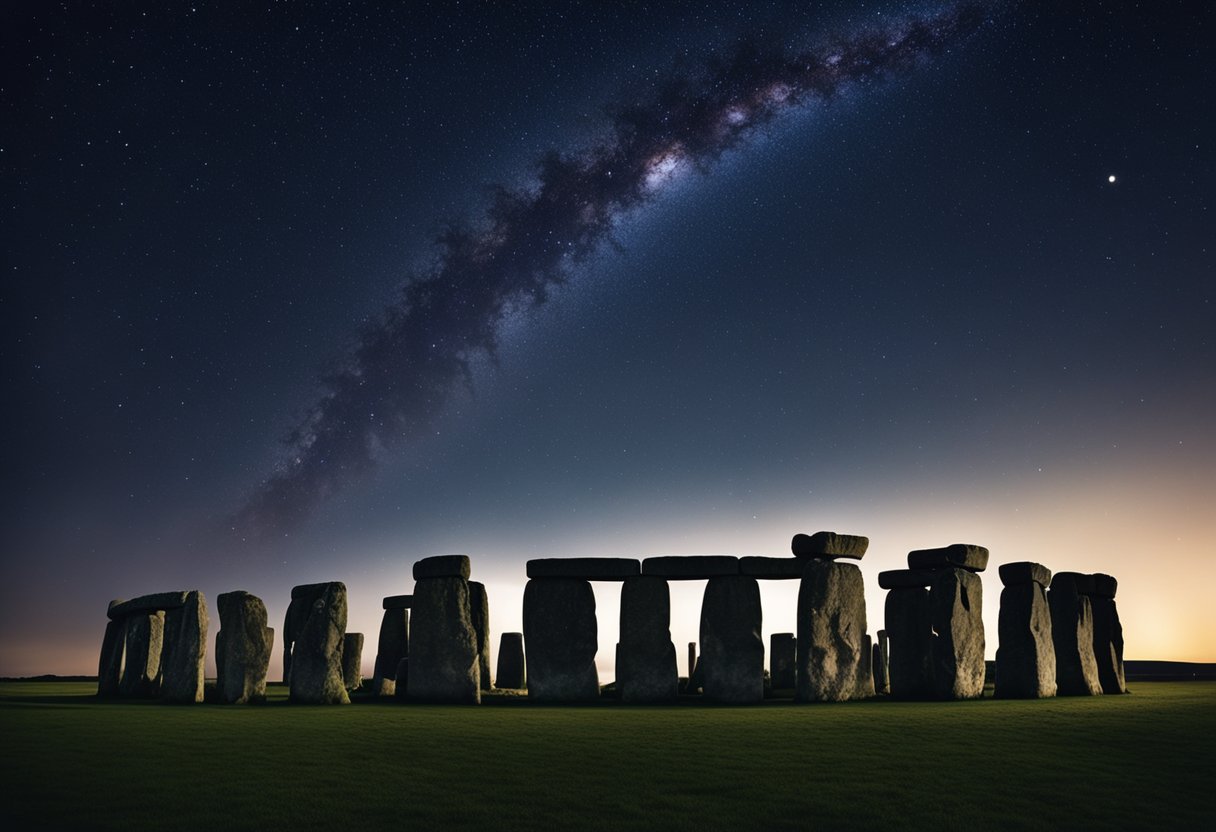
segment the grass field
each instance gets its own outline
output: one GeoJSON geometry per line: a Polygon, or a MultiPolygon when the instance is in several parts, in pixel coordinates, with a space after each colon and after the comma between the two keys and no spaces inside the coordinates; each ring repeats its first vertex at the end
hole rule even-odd
{"type": "Polygon", "coordinates": [[[260,707],[98,702],[88,682],[0,683],[2,829],[447,829],[510,830],[607,829],[1002,828],[1203,828],[1212,822],[1216,761],[1216,682],[1139,683],[1128,696],[1015,702],[905,703],[881,701],[811,706],[776,701],[753,707],[630,707],[611,702],[587,707],[540,707],[519,699],[475,708],[365,703],[344,707],[293,706],[281,701],[284,689],[272,687],[272,702],[260,707]]]}

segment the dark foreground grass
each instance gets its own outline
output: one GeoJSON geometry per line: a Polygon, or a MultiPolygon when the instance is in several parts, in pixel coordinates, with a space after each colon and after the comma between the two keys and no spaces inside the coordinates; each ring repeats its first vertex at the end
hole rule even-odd
{"type": "Polygon", "coordinates": [[[476,707],[410,706],[377,703],[327,708],[271,703],[261,708],[98,702],[87,683],[0,683],[0,827],[7,829],[447,829],[510,830],[608,829],[1001,828],[1208,828],[1212,815],[1216,762],[1216,683],[1139,683],[1130,696],[1020,702],[900,703],[884,701],[814,706],[774,703],[753,707],[541,707],[522,702],[476,707]]]}

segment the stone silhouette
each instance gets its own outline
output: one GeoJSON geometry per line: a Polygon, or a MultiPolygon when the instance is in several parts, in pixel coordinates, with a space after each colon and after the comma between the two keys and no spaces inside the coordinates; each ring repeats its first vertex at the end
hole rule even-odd
{"type": "Polygon", "coordinates": [[[796,558],[821,558],[834,559],[838,558],[861,559],[868,549],[869,538],[862,536],[840,534],[828,531],[820,531],[811,535],[795,534],[791,542],[791,551],[796,558]]]}
{"type": "Polygon", "coordinates": [[[459,703],[479,703],[481,686],[478,641],[472,618],[468,577],[471,569],[466,555],[427,558],[414,563],[415,584],[409,650],[409,699],[436,702],[459,703]]]}
{"type": "Polygon", "coordinates": [[[799,591],[797,613],[797,645],[796,700],[804,702],[846,701],[872,694],[869,647],[866,641],[866,614],[863,579],[860,569],[852,563],[838,563],[816,555],[807,559],[799,591]]]}
{"type": "Polygon", "coordinates": [[[290,643],[285,649],[285,669],[289,684],[289,695],[292,702],[308,704],[349,704],[349,699],[343,677],[343,652],[347,615],[347,597],[345,585],[341,581],[293,587],[285,628],[290,631],[284,638],[290,643]]]}
{"type": "Polygon", "coordinates": [[[1051,572],[1043,565],[1031,562],[1017,562],[1001,565],[998,571],[1004,587],[1001,594],[998,627],[999,646],[996,652],[996,669],[995,696],[1002,698],[1043,698],[1056,696],[1056,659],[1052,631],[1052,622],[1046,589],[1051,583],[1051,572]]]}
{"type": "Polygon", "coordinates": [[[161,695],[165,701],[181,703],[202,702],[204,697],[204,665],[209,618],[203,593],[197,591],[189,591],[181,607],[165,610],[161,695]]]}
{"type": "Polygon", "coordinates": [[[674,700],[678,692],[678,674],[675,648],[670,636],[670,595],[667,581],[663,578],[642,575],[626,578],[622,586],[620,617],[620,660],[618,664],[618,687],[623,702],[654,703],[674,700]]]}
{"type": "Polygon", "coordinates": [[[877,640],[873,647],[873,665],[875,690],[877,694],[890,694],[889,673],[889,657],[888,638],[886,629],[880,629],[877,633],[877,640]]]}
{"type": "Polygon", "coordinates": [[[1127,692],[1123,662],[1123,634],[1115,600],[1117,582],[1114,577],[1099,573],[1093,575],[1094,584],[1090,599],[1093,616],[1093,638],[1095,659],[1103,694],[1119,694],[1127,692]]]}
{"type": "Polygon", "coordinates": [[[125,616],[125,661],[119,689],[121,696],[129,698],[149,698],[159,695],[161,679],[161,656],[163,644],[164,611],[148,612],[144,611],[125,616]]]}
{"type": "Polygon", "coordinates": [[[216,599],[221,627],[216,635],[217,694],[221,702],[231,704],[246,704],[265,701],[266,682],[273,646],[274,629],[267,627],[267,613],[265,605],[261,599],[244,590],[220,594],[216,599]]]}
{"type": "MultiPolygon", "coordinates": [[[[755,578],[738,575],[722,575],[709,578],[704,593],[700,623],[701,656],[698,666],[703,694],[707,700],[725,703],[750,703],[762,701],[764,691],[764,646],[761,635],[762,610],[758,583],[755,578]]],[[[655,559],[649,559],[642,564],[645,575],[646,564],[655,559]]]]}
{"type": "Polygon", "coordinates": [[[924,699],[932,696],[932,653],[934,637],[928,587],[933,579],[933,573],[925,570],[893,570],[880,573],[878,577],[880,587],[888,590],[884,608],[885,630],[889,644],[888,677],[890,695],[903,699],[924,699]]]}
{"type": "Polygon", "coordinates": [[[700,580],[723,576],[736,576],[740,574],[740,560],[737,556],[715,555],[694,555],[692,556],[662,556],[647,558],[642,561],[642,574],[672,580],[700,580]]]}
{"type": "Polygon", "coordinates": [[[1057,694],[1061,696],[1102,694],[1102,689],[1093,647],[1094,641],[1093,612],[1088,594],[1083,594],[1081,590],[1093,591],[1092,576],[1063,571],[1053,577],[1048,595],[1049,608],[1051,614],[1053,643],[1056,659],[1057,694]]]}
{"type": "Polygon", "coordinates": [[[344,637],[342,654],[343,678],[344,687],[349,691],[353,691],[362,687],[363,681],[361,670],[362,654],[364,643],[364,635],[360,633],[346,633],[344,637]]]}
{"type": "MultiPolygon", "coordinates": [[[[109,620],[106,627],[99,661],[98,682],[98,697],[114,697],[120,695],[120,684],[123,672],[126,635],[126,619],[109,620]]],[[[111,609],[122,601],[111,601],[110,605],[111,609]]]]}
{"type": "Polygon", "coordinates": [[[642,574],[640,561],[636,559],[600,557],[589,557],[585,558],[546,558],[529,560],[526,564],[526,574],[529,579],[560,578],[590,581],[622,581],[630,577],[642,574]]]}
{"type": "Polygon", "coordinates": [[[124,601],[111,601],[107,609],[108,622],[99,659],[98,695],[148,698],[159,697],[168,702],[201,702],[203,695],[203,669],[208,621],[205,599],[199,591],[179,591],[151,594],[124,601]]]}
{"type": "Polygon", "coordinates": [[[553,702],[590,700],[599,697],[599,686],[595,660],[598,644],[595,597],[590,582],[584,579],[544,577],[530,579],[525,588],[523,603],[524,638],[527,644],[528,673],[527,686],[529,698],[553,702]]]}
{"type": "MultiPolygon", "coordinates": [[[[932,641],[932,672],[935,696],[940,699],[970,699],[982,696],[985,676],[985,636],[982,615],[982,585],[979,576],[965,568],[945,568],[937,574],[929,591],[930,615],[935,637],[932,641]]],[[[987,563],[987,549],[982,562],[987,563]]]]}
{"type": "Polygon", "coordinates": [[[469,581],[470,615],[478,648],[480,683],[482,691],[490,690],[492,686],[491,667],[491,641],[488,596],[484,583],[469,581]]]}
{"type": "Polygon", "coordinates": [[[781,690],[791,690],[795,687],[796,671],[796,639],[794,633],[775,633],[770,636],[769,660],[771,688],[781,690]]]}
{"type": "Polygon", "coordinates": [[[507,689],[525,689],[527,685],[526,665],[523,640],[523,634],[518,632],[502,633],[498,654],[497,671],[494,682],[497,687],[507,689]]]}
{"type": "Polygon", "coordinates": [[[393,696],[396,690],[396,670],[400,661],[408,656],[409,634],[409,618],[413,595],[395,596],[384,599],[384,610],[379,633],[372,688],[372,694],[380,696],[393,696]],[[408,599],[408,603],[401,603],[400,599],[408,599]],[[389,606],[390,602],[394,602],[394,606],[389,606]]]}

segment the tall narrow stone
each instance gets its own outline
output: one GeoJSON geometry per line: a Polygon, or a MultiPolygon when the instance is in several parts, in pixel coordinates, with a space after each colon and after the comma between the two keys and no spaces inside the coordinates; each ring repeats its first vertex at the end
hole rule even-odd
{"type": "Polygon", "coordinates": [[[868,633],[864,635],[861,659],[858,670],[858,680],[855,698],[871,698],[876,694],[873,663],[875,646],[871,637],[868,633]]]}
{"type": "Polygon", "coordinates": [[[230,704],[250,704],[264,701],[269,664],[273,650],[274,630],[267,626],[267,613],[265,605],[261,599],[245,591],[235,591],[221,594],[216,599],[220,623],[216,638],[217,690],[219,701],[230,704]]]}
{"type": "Polygon", "coordinates": [[[209,619],[204,595],[198,591],[190,591],[186,593],[184,606],[166,611],[164,622],[164,641],[162,665],[163,675],[161,690],[162,697],[166,702],[187,703],[203,702],[204,693],[204,667],[209,619]]]}
{"type": "Polygon", "coordinates": [[[775,633],[770,636],[769,660],[771,685],[773,689],[782,690],[791,690],[795,687],[796,671],[796,636],[792,633],[775,633]]]}
{"type": "Polygon", "coordinates": [[[364,643],[364,633],[353,633],[347,632],[344,637],[342,658],[343,674],[343,683],[348,692],[361,688],[363,683],[362,670],[362,654],[364,643]]]}
{"type": "Polygon", "coordinates": [[[308,704],[349,704],[349,698],[344,684],[342,656],[347,616],[347,597],[345,585],[340,582],[332,582],[314,586],[324,587],[314,596],[312,591],[297,596],[294,589],[292,607],[299,605],[295,620],[289,610],[288,623],[300,627],[295,633],[295,643],[290,652],[289,688],[291,701],[308,704]],[[299,609],[304,609],[303,624],[298,625],[299,609]]]}
{"type": "Polygon", "coordinates": [[[689,642],[687,649],[687,679],[691,681],[695,668],[697,656],[696,642],[689,642]]]}
{"type": "Polygon", "coordinates": [[[381,696],[392,696],[396,689],[396,670],[399,662],[408,655],[409,627],[410,608],[389,608],[384,610],[378,638],[378,646],[374,669],[373,694],[381,696]]]}
{"type": "Polygon", "coordinates": [[[1052,635],[1056,661],[1057,694],[1061,696],[1102,694],[1102,689],[1093,648],[1093,615],[1090,598],[1078,592],[1077,582],[1072,573],[1060,573],[1053,578],[1050,590],[1047,594],[1052,623],[1052,635]]]}
{"type": "Polygon", "coordinates": [[[294,646],[309,617],[314,601],[323,594],[328,584],[310,584],[293,587],[290,602],[285,615],[283,630],[283,683],[290,685],[290,680],[294,646]]]}
{"type": "MultiPolygon", "coordinates": [[[[98,680],[98,697],[111,697],[119,695],[123,668],[123,660],[125,652],[126,628],[126,618],[115,620],[108,620],[99,659],[98,680]]],[[[111,604],[120,603],[112,601],[111,604]]]]}
{"type": "Polygon", "coordinates": [[[928,590],[922,587],[899,587],[889,590],[885,602],[885,625],[889,646],[888,668],[890,693],[894,697],[902,699],[925,699],[932,695],[932,663],[933,631],[928,590]]]}
{"type": "Polygon", "coordinates": [[[472,621],[468,575],[468,559],[462,555],[425,559],[416,563],[414,569],[416,579],[409,649],[409,687],[407,694],[411,700],[475,704],[480,702],[480,666],[477,634],[472,621]],[[449,570],[447,562],[457,557],[464,559],[449,570]],[[446,570],[442,575],[437,571],[441,566],[446,570]]]}
{"type": "Polygon", "coordinates": [[[159,694],[161,679],[161,658],[165,615],[163,611],[149,613],[145,612],[131,614],[126,617],[125,648],[125,661],[119,689],[123,697],[154,697],[159,694]]]}
{"type": "Polygon", "coordinates": [[[758,581],[752,577],[733,575],[712,577],[707,582],[702,605],[700,624],[701,657],[699,664],[703,693],[707,700],[728,703],[750,703],[763,701],[764,644],[761,636],[762,612],[758,581]]]}
{"type": "Polygon", "coordinates": [[[996,652],[996,678],[994,695],[1000,698],[1043,698],[1056,696],[1056,659],[1052,633],[1052,621],[1045,586],[1051,584],[1051,572],[1039,564],[1023,562],[1001,565],[999,573],[1004,586],[1001,594],[998,624],[998,648],[996,652]]]}
{"type": "Polygon", "coordinates": [[[408,656],[402,658],[398,663],[395,673],[394,696],[396,699],[403,700],[408,699],[408,682],[409,660],[408,656]]]}
{"type": "Polygon", "coordinates": [[[1115,599],[1095,595],[1089,596],[1093,614],[1093,640],[1095,659],[1100,683],[1103,694],[1120,694],[1126,692],[1123,657],[1123,636],[1115,599]]]}
{"type": "Polygon", "coordinates": [[[525,689],[527,685],[526,665],[522,632],[502,633],[498,654],[497,671],[494,682],[497,687],[505,689],[525,689]]]}
{"type": "Polygon", "coordinates": [[[668,582],[662,578],[650,576],[633,576],[625,579],[621,590],[620,625],[620,664],[618,668],[618,686],[623,702],[653,703],[674,700],[678,692],[678,674],[675,648],[670,636],[670,596],[668,582]]]}
{"type": "Polygon", "coordinates": [[[595,597],[590,581],[572,578],[540,578],[529,580],[525,588],[523,603],[524,638],[527,644],[528,672],[528,697],[543,701],[576,701],[596,699],[600,693],[595,660],[598,644],[595,597]]]}
{"type": "Polygon", "coordinates": [[[876,694],[890,694],[889,673],[889,652],[887,632],[884,628],[877,632],[877,640],[873,648],[874,683],[876,694]]]}
{"type": "Polygon", "coordinates": [[[796,699],[803,702],[842,701],[863,697],[872,692],[872,682],[865,685],[861,668],[870,666],[865,637],[867,627],[863,577],[860,570],[855,564],[813,558],[807,560],[799,590],[797,613],[797,682],[796,699]]]}
{"type": "Polygon", "coordinates": [[[982,583],[978,574],[963,568],[949,568],[939,571],[929,591],[932,627],[937,636],[933,641],[933,661],[932,672],[935,696],[940,699],[957,700],[982,697],[985,674],[985,636],[982,615],[982,583]]]}
{"type": "Polygon", "coordinates": [[[483,691],[490,690],[492,686],[491,667],[491,646],[490,619],[488,597],[484,583],[469,581],[470,614],[478,649],[480,686],[483,691]]]}

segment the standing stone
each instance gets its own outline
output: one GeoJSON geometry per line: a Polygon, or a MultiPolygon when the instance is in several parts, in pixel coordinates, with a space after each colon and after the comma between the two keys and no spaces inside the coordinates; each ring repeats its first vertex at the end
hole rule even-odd
{"type": "Polygon", "coordinates": [[[858,684],[856,698],[871,698],[875,696],[874,667],[873,663],[875,646],[872,638],[868,633],[863,636],[863,648],[858,673],[858,684]]]}
{"type": "Polygon", "coordinates": [[[788,690],[795,688],[796,669],[796,647],[797,641],[794,633],[775,633],[770,636],[769,660],[771,685],[773,689],[788,690]]]}
{"type": "Polygon", "coordinates": [[[125,697],[154,697],[159,694],[161,679],[161,656],[163,644],[164,611],[151,613],[136,613],[126,617],[125,652],[125,662],[120,684],[120,694],[125,697]]]}
{"type": "Polygon", "coordinates": [[[1079,593],[1071,573],[1060,573],[1053,578],[1050,590],[1047,594],[1052,623],[1052,636],[1056,659],[1057,694],[1061,696],[1102,694],[1102,689],[1093,648],[1093,615],[1090,598],[1079,593]]]}
{"type": "Polygon", "coordinates": [[[689,642],[687,650],[687,680],[691,681],[695,668],[697,655],[696,642],[689,642]]]}
{"type": "Polygon", "coordinates": [[[339,581],[317,586],[325,587],[307,607],[302,607],[307,597],[293,598],[292,607],[298,604],[308,612],[303,623],[295,634],[295,644],[290,653],[290,667],[289,688],[291,701],[306,704],[349,704],[349,698],[344,684],[342,655],[347,616],[347,597],[345,585],[339,581]]]}
{"type": "Polygon", "coordinates": [[[902,699],[926,699],[932,694],[931,655],[934,640],[928,590],[921,587],[900,587],[889,590],[885,602],[885,629],[888,639],[888,681],[891,696],[902,699]]]}
{"type": "Polygon", "coordinates": [[[1040,564],[1023,562],[1002,565],[998,572],[1005,586],[1001,593],[998,623],[998,648],[996,652],[996,678],[994,696],[1001,698],[1042,698],[1055,696],[1057,691],[1055,650],[1053,640],[1051,615],[1045,587],[1051,584],[1051,572],[1040,564]]]}
{"type": "Polygon", "coordinates": [[[620,615],[620,662],[618,672],[618,685],[622,701],[643,703],[662,702],[675,699],[678,693],[678,673],[675,648],[670,636],[670,594],[666,579],[650,576],[627,577],[622,585],[620,615]]]}
{"type": "Polygon", "coordinates": [[[887,633],[885,629],[877,631],[877,640],[873,648],[873,665],[875,690],[876,694],[890,694],[889,673],[889,650],[887,633]]]}
{"type": "Polygon", "coordinates": [[[698,664],[703,692],[707,700],[725,703],[752,703],[762,701],[764,689],[764,647],[761,633],[762,609],[758,583],[756,578],[736,575],[711,577],[707,583],[703,599],[700,623],[701,658],[698,664]]]}
{"type": "Polygon", "coordinates": [[[949,568],[939,572],[929,590],[932,626],[936,636],[932,643],[934,692],[938,699],[955,700],[978,698],[983,695],[985,672],[985,636],[982,615],[982,582],[977,574],[964,568],[949,568]]]}
{"type": "Polygon", "coordinates": [[[362,652],[364,644],[364,635],[360,633],[345,633],[343,643],[342,660],[344,685],[348,692],[362,688],[363,680],[361,669],[362,665],[362,652]]]}
{"type": "Polygon", "coordinates": [[[400,661],[408,655],[409,625],[410,608],[390,608],[384,610],[379,633],[377,654],[374,667],[373,694],[380,696],[393,696],[396,690],[396,670],[400,661]]]}
{"type": "Polygon", "coordinates": [[[495,685],[500,688],[509,689],[525,689],[527,685],[526,667],[523,640],[523,634],[518,632],[503,633],[500,639],[495,685]]]}
{"type": "Polygon", "coordinates": [[[484,583],[469,581],[470,615],[475,634],[479,657],[480,688],[484,691],[492,689],[491,664],[491,640],[488,597],[484,583]]]}
{"type": "MultiPolygon", "coordinates": [[[[98,697],[111,697],[119,695],[123,668],[123,660],[125,652],[126,628],[126,619],[108,620],[99,659],[98,682],[98,697]]],[[[120,602],[111,601],[111,606],[120,602]]]]}
{"type": "Polygon", "coordinates": [[[1089,596],[1093,615],[1093,640],[1095,660],[1103,694],[1119,694],[1126,693],[1126,687],[1123,663],[1123,640],[1122,629],[1114,599],[1095,595],[1089,596]]]}
{"type": "Polygon", "coordinates": [[[404,700],[408,698],[408,680],[409,660],[408,656],[402,658],[398,663],[395,673],[394,693],[395,699],[404,700]]]}
{"type": "MultiPolygon", "coordinates": [[[[442,577],[419,578],[415,585],[409,652],[410,661],[408,699],[421,701],[476,704],[480,702],[480,667],[477,634],[472,622],[468,580],[455,574],[442,577]]],[[[425,560],[415,564],[415,575],[420,573],[419,564],[426,564],[425,560]]]]}
{"type": "Polygon", "coordinates": [[[867,628],[863,578],[860,569],[854,564],[814,558],[807,561],[799,591],[797,610],[797,702],[842,701],[863,697],[872,692],[872,683],[862,684],[862,667],[870,665],[865,636],[867,628]]]}
{"type": "Polygon", "coordinates": [[[600,693],[595,660],[598,644],[595,597],[590,581],[571,578],[530,579],[525,588],[523,603],[524,636],[528,649],[528,696],[541,701],[578,701],[596,699],[600,693]]]}
{"type": "Polygon", "coordinates": [[[165,613],[161,695],[166,702],[187,703],[202,702],[204,697],[204,668],[209,618],[203,593],[191,590],[187,595],[183,607],[169,610],[165,613]]]}
{"type": "Polygon", "coordinates": [[[294,646],[310,615],[313,602],[323,594],[328,584],[312,584],[292,587],[291,601],[286,612],[283,629],[283,684],[290,684],[290,680],[294,646]]]}
{"type": "Polygon", "coordinates": [[[274,630],[267,626],[267,613],[265,605],[261,599],[245,591],[222,593],[216,598],[221,628],[216,637],[217,691],[220,701],[229,704],[250,704],[264,701],[269,664],[273,648],[274,630]]]}

